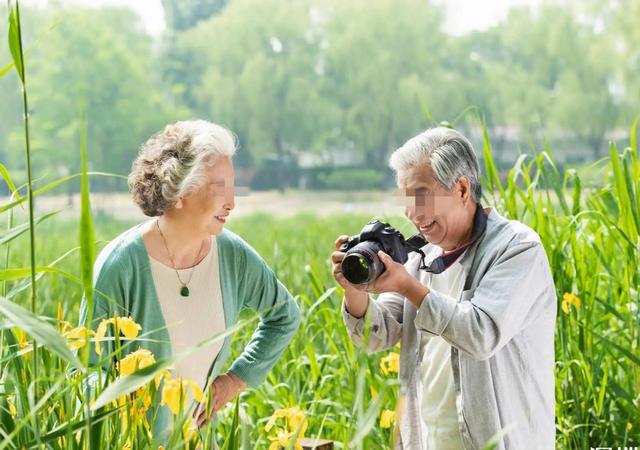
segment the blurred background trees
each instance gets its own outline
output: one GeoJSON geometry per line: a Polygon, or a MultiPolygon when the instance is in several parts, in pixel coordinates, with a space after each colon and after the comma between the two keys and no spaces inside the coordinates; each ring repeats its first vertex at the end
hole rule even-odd
{"type": "MultiPolygon", "coordinates": [[[[625,140],[631,120],[640,112],[640,50],[640,0],[543,3],[538,9],[515,8],[496,26],[459,35],[448,32],[444,7],[424,0],[351,0],[162,0],[167,28],[160,37],[147,34],[135,12],[122,7],[85,8],[52,1],[45,7],[23,7],[28,50],[27,64],[36,177],[77,171],[79,106],[81,99],[87,119],[91,168],[126,175],[140,143],[169,122],[197,116],[225,124],[237,134],[241,149],[236,159],[241,183],[257,188],[296,187],[349,189],[386,187],[393,182],[385,166],[388,154],[416,133],[443,120],[453,122],[479,144],[478,121],[471,116],[458,117],[470,105],[481,113],[492,135],[498,163],[511,164],[519,152],[549,144],[558,163],[587,164],[607,154],[607,140],[625,140]]],[[[14,73],[0,78],[0,161],[18,175],[22,164],[20,96],[14,73]]],[[[120,180],[97,179],[94,190],[122,190],[127,186],[120,180]]],[[[11,60],[4,46],[0,55],[0,69],[11,60]]],[[[1,23],[0,35],[6,35],[6,23],[1,23]]]]}

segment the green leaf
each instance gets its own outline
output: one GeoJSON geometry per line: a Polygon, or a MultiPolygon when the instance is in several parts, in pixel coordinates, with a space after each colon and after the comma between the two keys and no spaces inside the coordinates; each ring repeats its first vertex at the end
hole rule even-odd
{"type": "Polygon", "coordinates": [[[612,340],[593,331],[590,332],[595,336],[600,339],[605,343],[606,347],[614,357],[620,356],[614,353],[611,349],[611,347],[615,348],[630,360],[633,364],[640,366],[640,357],[631,352],[630,350],[620,345],[612,340]]]}
{"type": "Polygon", "coordinates": [[[9,72],[12,67],[14,67],[14,64],[15,63],[11,62],[1,69],[0,70],[0,77],[4,76],[5,74],[9,72]]]}
{"type": "Polygon", "coordinates": [[[93,265],[96,251],[95,246],[95,237],[91,214],[91,210],[87,164],[87,150],[86,127],[84,116],[83,104],[80,101],[80,113],[81,117],[80,134],[81,172],[81,211],[79,237],[80,251],[80,264],[83,293],[88,305],[88,318],[93,317],[93,265]]]}
{"type": "MultiPolygon", "coordinates": [[[[29,229],[29,223],[24,223],[9,230],[4,234],[0,236],[0,245],[6,244],[19,236],[29,229]]],[[[51,212],[44,215],[38,217],[34,220],[34,224],[37,224],[59,213],[61,210],[51,212]]]]}
{"type": "MultiPolygon", "coordinates": [[[[44,270],[37,273],[36,279],[38,280],[43,277],[47,273],[55,273],[60,275],[75,283],[80,285],[81,281],[76,277],[68,273],[61,270],[55,270],[55,266],[59,263],[78,250],[80,248],[76,247],[69,250],[49,263],[48,267],[53,268],[54,270],[44,270]]],[[[31,279],[26,279],[15,287],[5,295],[8,300],[12,298],[31,286],[31,279]]],[[[38,272],[37,267],[35,272],[38,272]]]]}
{"type": "Polygon", "coordinates": [[[630,134],[630,146],[635,155],[635,152],[636,154],[638,149],[637,142],[637,129],[640,124],[640,116],[634,120],[634,121],[631,127],[630,134]]]}
{"type": "Polygon", "coordinates": [[[365,411],[361,410],[364,406],[363,396],[363,392],[366,386],[364,374],[365,369],[362,368],[359,370],[356,389],[356,396],[354,408],[358,417],[356,427],[356,431],[355,435],[351,437],[349,448],[357,447],[374,426],[375,424],[382,406],[383,397],[379,395],[369,405],[365,411]]]}
{"type": "MultiPolygon", "coordinates": [[[[38,189],[33,192],[33,196],[35,197],[42,194],[47,192],[71,180],[82,176],[81,172],[75,174],[69,175],[58,179],[38,189]]],[[[15,200],[0,206],[0,213],[8,210],[26,201],[27,197],[22,197],[22,198],[15,200]]],[[[118,178],[127,179],[127,177],[120,175],[110,173],[98,172],[89,172],[86,174],[93,176],[97,176],[114,177],[118,178]]]]}
{"type": "MultiPolygon", "coordinates": [[[[43,443],[51,442],[70,433],[75,433],[87,424],[84,419],[80,419],[78,420],[74,420],[68,421],[59,426],[52,429],[49,433],[41,435],[40,438],[43,443]]],[[[114,416],[119,413],[124,407],[125,406],[101,411],[91,417],[92,425],[96,425],[104,421],[111,416],[114,416]]],[[[34,441],[26,445],[27,448],[35,447],[38,443],[34,441]]]]}
{"type": "Polygon", "coordinates": [[[483,157],[485,168],[486,177],[485,180],[485,184],[489,186],[491,191],[490,194],[491,196],[495,195],[495,189],[497,188],[500,194],[501,198],[505,198],[505,191],[502,183],[500,179],[499,173],[493,158],[491,144],[486,126],[483,122],[482,127],[483,157]]]}
{"type": "MultiPolygon", "coordinates": [[[[10,281],[30,277],[31,273],[31,267],[25,267],[21,268],[0,269],[0,281],[10,281]]],[[[81,280],[69,273],[61,269],[51,266],[37,266],[35,269],[36,273],[41,272],[48,272],[58,274],[76,283],[81,284],[81,280]]]]}
{"type": "Polygon", "coordinates": [[[12,56],[14,65],[22,82],[24,83],[24,68],[22,56],[21,34],[19,16],[19,8],[17,4],[10,8],[9,15],[9,33],[8,38],[10,51],[12,56]]]}
{"type": "Polygon", "coordinates": [[[574,170],[573,177],[574,187],[574,191],[572,203],[572,216],[578,215],[581,209],[580,207],[581,189],[581,181],[579,175],[574,170]]]}
{"type": "MultiPolygon", "coordinates": [[[[229,433],[222,447],[223,450],[234,450],[239,448],[239,418],[240,414],[239,407],[239,395],[235,401],[234,414],[232,420],[231,428],[229,433]]],[[[292,437],[291,442],[295,442],[297,437],[292,437]]]]}
{"type": "Polygon", "coordinates": [[[63,338],[51,324],[24,308],[0,296],[0,314],[5,316],[18,327],[25,331],[29,335],[73,366],[77,368],[82,368],[81,363],[71,351],[67,345],[67,341],[63,338]]]}
{"type": "Polygon", "coordinates": [[[595,412],[598,417],[602,414],[603,407],[605,395],[608,384],[607,385],[608,377],[607,367],[606,365],[603,367],[604,371],[604,376],[601,382],[600,388],[596,405],[595,412]]]}
{"type": "Polygon", "coordinates": [[[21,197],[17,194],[17,190],[15,184],[14,184],[8,171],[4,165],[0,163],[0,174],[7,185],[13,194],[18,198],[20,198],[21,197]]]}
{"type": "Polygon", "coordinates": [[[622,159],[618,153],[615,145],[611,142],[610,149],[612,176],[612,183],[616,195],[616,199],[619,204],[620,212],[618,225],[626,234],[631,235],[635,230],[635,225],[632,221],[631,213],[634,209],[631,203],[631,197],[630,193],[633,189],[630,179],[625,178],[622,159]]]}
{"type": "Polygon", "coordinates": [[[419,100],[420,104],[423,114],[428,122],[429,126],[435,124],[435,121],[431,113],[427,103],[425,99],[423,97],[419,97],[419,100]]]}
{"type": "Polygon", "coordinates": [[[336,292],[336,287],[332,287],[328,289],[327,289],[308,310],[306,314],[309,318],[310,317],[315,309],[320,305],[335,292],[336,292]]]}

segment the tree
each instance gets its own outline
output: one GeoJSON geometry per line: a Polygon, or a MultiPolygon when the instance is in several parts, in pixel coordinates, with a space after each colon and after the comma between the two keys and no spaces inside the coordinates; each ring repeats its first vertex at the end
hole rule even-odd
{"type": "Polygon", "coordinates": [[[177,41],[181,34],[193,28],[199,23],[221,13],[227,4],[227,0],[162,0],[167,28],[162,38],[161,67],[162,77],[166,82],[174,87],[173,91],[180,101],[192,108],[197,102],[195,98],[198,94],[194,89],[200,82],[200,77],[203,71],[198,55],[178,46],[177,41]]]}
{"type": "MultiPolygon", "coordinates": [[[[182,36],[179,49],[197,55],[202,72],[201,81],[197,86],[194,109],[200,114],[227,125],[239,136],[241,145],[255,160],[274,154],[281,163],[303,151],[321,151],[328,145],[338,112],[330,100],[322,96],[323,75],[320,65],[321,31],[310,15],[312,10],[311,1],[252,0],[239,0],[230,4],[223,15],[213,17],[182,36]]],[[[277,174],[278,180],[283,180],[283,174],[277,174]]]]}
{"type": "Polygon", "coordinates": [[[340,108],[340,134],[369,165],[379,168],[386,167],[388,153],[430,124],[420,104],[425,101],[436,117],[452,118],[463,108],[461,90],[445,69],[447,61],[447,38],[442,29],[444,13],[427,2],[414,0],[399,3],[389,0],[373,2],[355,0],[350,2],[334,2],[328,29],[326,57],[327,91],[340,108]]]}
{"type": "Polygon", "coordinates": [[[588,24],[579,22],[570,9],[556,5],[544,5],[535,13],[526,8],[513,9],[504,23],[489,33],[497,33],[499,49],[488,54],[485,63],[489,91],[493,93],[489,102],[489,108],[501,124],[518,124],[533,139],[540,133],[553,132],[563,135],[572,133],[592,150],[594,158],[601,152],[605,133],[617,124],[619,107],[610,89],[613,79],[610,67],[601,63],[610,49],[588,24]]]}
{"type": "MultiPolygon", "coordinates": [[[[60,175],[60,171],[75,171],[79,170],[78,153],[78,139],[81,116],[79,104],[82,103],[87,125],[89,159],[92,167],[127,175],[138,147],[144,140],[182,110],[170,110],[173,105],[161,96],[158,81],[153,75],[150,48],[150,37],[143,32],[138,18],[131,10],[122,8],[83,9],[79,8],[67,9],[47,9],[47,19],[57,23],[46,37],[36,42],[27,60],[29,75],[32,133],[32,147],[35,165],[40,174],[60,175]]],[[[17,137],[21,131],[15,129],[10,135],[17,137]]],[[[107,185],[122,187],[122,182],[107,185]]]]}
{"type": "Polygon", "coordinates": [[[601,41],[606,40],[607,50],[604,54],[598,55],[604,58],[600,61],[608,61],[607,68],[615,78],[611,86],[615,93],[615,97],[621,101],[623,106],[619,126],[627,127],[640,113],[640,76],[640,27],[638,27],[638,17],[640,17],[640,0],[620,0],[616,2],[605,2],[590,0],[583,6],[583,14],[587,16],[595,31],[599,36],[601,41]]]}
{"type": "Polygon", "coordinates": [[[165,21],[169,29],[175,31],[185,31],[192,28],[199,22],[207,19],[213,15],[219,12],[225,7],[227,0],[162,0],[162,3],[165,15],[165,21]]]}

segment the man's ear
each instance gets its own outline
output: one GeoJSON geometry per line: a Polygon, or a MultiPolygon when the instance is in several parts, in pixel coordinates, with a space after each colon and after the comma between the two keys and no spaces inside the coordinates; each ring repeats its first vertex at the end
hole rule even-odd
{"type": "Polygon", "coordinates": [[[462,201],[466,204],[471,198],[471,190],[469,178],[465,176],[461,176],[457,181],[458,188],[457,191],[462,201]]]}
{"type": "Polygon", "coordinates": [[[183,199],[181,196],[177,201],[175,205],[174,204],[174,208],[181,209],[183,206],[183,199]]]}

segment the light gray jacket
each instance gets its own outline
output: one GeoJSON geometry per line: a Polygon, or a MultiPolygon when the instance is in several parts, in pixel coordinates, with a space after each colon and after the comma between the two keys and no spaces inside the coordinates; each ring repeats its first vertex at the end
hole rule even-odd
{"type": "MultiPolygon", "coordinates": [[[[350,315],[343,304],[343,318],[353,341],[364,346],[364,323],[370,319],[371,326],[365,348],[371,352],[389,349],[401,341],[400,363],[399,424],[400,435],[396,449],[424,450],[417,391],[418,363],[422,358],[420,342],[421,333],[428,337],[440,336],[451,345],[451,361],[455,387],[459,429],[466,450],[482,449],[492,438],[503,430],[507,433],[498,439],[496,450],[553,450],[555,446],[554,334],[557,306],[556,293],[547,257],[538,235],[530,228],[516,221],[508,221],[492,209],[488,216],[486,230],[479,242],[466,251],[459,261],[465,272],[464,289],[459,299],[448,299],[444,294],[434,291],[427,294],[419,309],[398,293],[385,293],[370,302],[365,317],[359,319],[350,315]]],[[[404,267],[419,280],[430,276],[419,270],[419,256],[414,252],[404,267]]],[[[440,254],[442,249],[429,244],[424,247],[428,262],[440,254]]]]}

